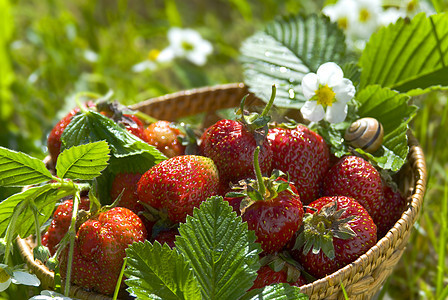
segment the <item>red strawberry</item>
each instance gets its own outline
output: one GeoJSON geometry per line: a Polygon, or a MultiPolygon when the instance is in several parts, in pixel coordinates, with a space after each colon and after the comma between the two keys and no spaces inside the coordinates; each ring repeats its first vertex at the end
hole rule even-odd
{"type": "Polygon", "coordinates": [[[186,147],[182,144],[181,139],[185,136],[178,128],[174,127],[172,123],[164,120],[160,120],[149,125],[144,131],[148,143],[156,147],[160,151],[168,157],[172,157],[181,155],[185,154],[186,147]]]}
{"type": "Polygon", "coordinates": [[[376,224],[378,224],[381,212],[385,204],[385,200],[382,189],[382,181],[379,172],[368,162],[361,157],[353,156],[344,156],[336,164],[329,169],[323,181],[323,195],[328,196],[334,196],[339,195],[352,197],[364,206],[376,224]]]}
{"type": "Polygon", "coordinates": [[[245,97],[242,101],[240,109],[238,112],[239,116],[238,120],[230,120],[226,119],[218,121],[213,125],[206,129],[201,138],[201,142],[199,146],[199,150],[202,155],[209,157],[215,162],[219,171],[222,182],[236,182],[241,179],[254,178],[253,162],[254,152],[256,147],[260,147],[259,164],[262,174],[269,175],[272,170],[272,158],[273,154],[266,137],[268,129],[267,125],[271,118],[267,115],[275,97],[275,87],[273,87],[273,92],[270,100],[261,114],[254,113],[250,114],[245,113],[244,108],[245,97]]]}
{"type": "Polygon", "coordinates": [[[317,198],[319,191],[319,183],[329,168],[330,162],[330,156],[328,147],[323,138],[318,134],[303,125],[299,124],[294,128],[286,128],[278,127],[269,129],[268,138],[273,154],[273,168],[278,169],[290,175],[291,182],[295,185],[299,192],[301,200],[305,205],[317,198]]]}
{"type": "MultiPolygon", "coordinates": [[[[67,232],[70,226],[72,216],[73,206],[73,200],[69,199],[60,204],[55,211],[50,225],[48,229],[42,237],[42,244],[47,247],[52,255],[56,253],[57,246],[67,232]]],[[[88,197],[82,197],[79,205],[79,209],[89,211],[90,202],[88,197]]]]}
{"type": "Polygon", "coordinates": [[[306,280],[303,276],[299,276],[297,280],[293,282],[288,281],[288,276],[286,271],[282,270],[278,271],[274,271],[269,265],[265,265],[260,268],[257,272],[257,276],[252,287],[251,286],[250,290],[258,288],[263,288],[266,286],[279,283],[287,283],[293,286],[297,286],[299,287],[306,284],[306,280]]]}
{"type": "Polygon", "coordinates": [[[138,182],[137,193],[139,201],[143,202],[163,212],[167,213],[169,219],[174,223],[186,221],[186,216],[192,214],[194,207],[199,207],[200,204],[209,197],[218,194],[219,186],[219,178],[217,169],[214,163],[211,159],[202,156],[190,155],[185,155],[174,157],[157,164],[145,173],[138,182]]]}
{"type": "Polygon", "coordinates": [[[145,209],[144,208],[143,205],[138,202],[138,198],[136,193],[138,180],[142,177],[140,173],[132,173],[122,172],[124,173],[119,173],[115,176],[110,190],[110,195],[113,202],[122,192],[121,197],[117,205],[118,206],[127,208],[137,214],[145,209]]]}
{"type": "Polygon", "coordinates": [[[332,273],[357,259],[376,243],[377,239],[377,229],[372,219],[364,207],[352,198],[343,196],[334,196],[332,197],[323,197],[316,200],[309,204],[309,207],[316,209],[316,212],[311,209],[305,214],[303,230],[299,236],[295,245],[292,254],[297,261],[313,276],[320,278],[332,273]]]}
{"type": "Polygon", "coordinates": [[[124,114],[123,117],[117,122],[123,124],[127,130],[128,131],[134,135],[147,142],[148,141],[145,132],[144,124],[143,123],[137,116],[128,114],[124,114]]]}
{"type": "MultiPolygon", "coordinates": [[[[242,123],[238,121],[224,119],[219,121],[207,129],[202,136],[201,140],[200,149],[201,153],[206,156],[211,158],[216,164],[223,180],[235,182],[241,179],[250,178],[254,178],[254,173],[252,163],[255,148],[257,147],[257,140],[253,133],[242,123]]],[[[263,174],[269,174],[272,169],[272,151],[269,147],[267,139],[261,135],[259,143],[262,145],[260,156],[260,166],[263,174]]]]}
{"type": "Polygon", "coordinates": [[[179,232],[177,228],[172,229],[164,230],[163,230],[158,233],[154,238],[154,241],[158,241],[162,246],[165,243],[171,248],[175,247],[175,243],[174,243],[176,238],[179,234],[179,232]]]}
{"type": "MultiPolygon", "coordinates": [[[[134,242],[140,242],[145,240],[147,235],[146,230],[142,222],[138,216],[128,209],[120,207],[116,207],[108,211],[101,213],[96,217],[85,222],[78,229],[73,260],[71,281],[75,284],[100,293],[108,295],[113,293],[120,273],[125,255],[125,249],[134,242]]],[[[61,257],[61,275],[65,277],[67,265],[67,251],[65,251],[61,257]]]]}
{"type": "Polygon", "coordinates": [[[260,243],[264,254],[274,253],[280,251],[290,240],[299,229],[302,223],[303,215],[303,208],[300,196],[293,191],[294,188],[285,179],[279,178],[280,172],[274,172],[270,178],[262,177],[258,162],[259,147],[257,147],[254,154],[253,162],[257,177],[257,180],[247,180],[246,184],[242,185],[243,193],[245,197],[242,201],[242,205],[241,213],[243,221],[247,222],[249,229],[254,231],[257,238],[256,242],[260,243]]]}
{"type": "Polygon", "coordinates": [[[384,185],[383,190],[384,200],[385,198],[384,204],[380,212],[377,216],[377,220],[376,224],[378,228],[378,238],[382,238],[393,226],[400,218],[402,214],[405,210],[407,205],[406,200],[399,191],[394,191],[390,186],[384,185]]]}

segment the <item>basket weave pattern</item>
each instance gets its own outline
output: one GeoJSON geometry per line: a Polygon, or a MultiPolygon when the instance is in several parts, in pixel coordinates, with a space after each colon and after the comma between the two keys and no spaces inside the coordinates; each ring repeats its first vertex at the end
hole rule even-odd
{"type": "MultiPolygon", "coordinates": [[[[414,224],[418,217],[422,206],[426,183],[426,166],[423,152],[415,138],[409,133],[409,144],[410,150],[407,163],[400,172],[399,185],[404,185],[408,196],[408,207],[400,219],[387,234],[374,246],[354,262],[326,277],[301,287],[302,292],[309,295],[310,299],[344,299],[342,285],[348,295],[349,299],[371,299],[380,289],[403,254],[414,224]]],[[[237,83],[184,91],[155,98],[139,103],[130,108],[141,111],[155,118],[174,121],[178,118],[205,112],[210,113],[219,109],[235,107],[239,106],[241,99],[249,93],[247,87],[241,83],[237,83]]],[[[32,250],[33,242],[29,239],[19,239],[18,241],[21,252],[28,265],[41,280],[44,288],[52,288],[54,284],[54,274],[39,262],[33,260],[32,250]]],[[[111,299],[105,296],[86,291],[76,286],[72,286],[71,293],[73,297],[84,299],[111,299]]],[[[248,105],[259,103],[260,101],[250,94],[246,101],[248,105]]]]}

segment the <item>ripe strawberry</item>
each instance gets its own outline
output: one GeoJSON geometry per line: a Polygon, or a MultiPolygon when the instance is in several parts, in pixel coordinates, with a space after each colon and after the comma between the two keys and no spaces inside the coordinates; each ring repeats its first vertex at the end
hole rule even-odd
{"type": "MultiPolygon", "coordinates": [[[[241,203],[241,212],[242,220],[247,222],[249,229],[254,231],[257,238],[256,242],[260,243],[264,254],[270,254],[280,251],[290,240],[302,224],[303,214],[303,208],[300,196],[293,191],[294,187],[280,176],[280,172],[274,172],[270,178],[262,177],[260,168],[258,162],[259,147],[257,147],[254,154],[253,162],[256,173],[257,180],[248,180],[240,183],[243,192],[241,193],[244,197],[241,203]]],[[[228,195],[228,197],[233,197],[233,195],[228,195]]]]}
{"type": "Polygon", "coordinates": [[[175,243],[174,243],[176,238],[179,234],[179,232],[177,228],[172,228],[174,229],[163,230],[158,233],[154,238],[153,240],[156,241],[158,241],[162,246],[165,242],[171,248],[175,247],[175,243]]]}
{"type": "MultiPolygon", "coordinates": [[[[138,216],[128,209],[120,207],[116,207],[108,211],[103,212],[92,219],[87,220],[78,229],[73,260],[71,281],[76,284],[84,288],[108,295],[113,293],[119,276],[125,255],[125,249],[134,242],[140,242],[145,240],[147,235],[146,230],[142,222],[138,216]]],[[[65,251],[61,257],[61,275],[65,277],[67,265],[67,251],[65,251]]]]}
{"type": "Polygon", "coordinates": [[[143,205],[139,203],[136,192],[137,188],[137,183],[141,177],[141,173],[132,173],[122,172],[115,175],[110,191],[110,195],[113,202],[122,192],[121,197],[117,204],[117,206],[128,208],[132,211],[137,214],[145,209],[144,208],[143,205]]]}
{"type": "Polygon", "coordinates": [[[190,155],[184,155],[174,157],[161,162],[153,167],[144,174],[138,182],[137,193],[139,201],[143,202],[162,212],[167,213],[168,218],[174,223],[186,221],[186,216],[192,214],[194,207],[199,207],[200,204],[209,197],[218,194],[219,184],[219,178],[217,169],[214,163],[211,159],[202,156],[190,155]]]}
{"type": "Polygon", "coordinates": [[[48,151],[53,162],[56,162],[58,156],[59,156],[61,148],[61,137],[63,132],[70,122],[75,115],[79,112],[81,108],[77,107],[72,110],[57,123],[53,128],[47,138],[47,143],[48,151]]]}
{"type": "Polygon", "coordinates": [[[172,123],[164,120],[160,120],[149,125],[144,131],[148,143],[154,146],[169,158],[185,154],[186,147],[182,143],[181,139],[185,136],[178,128],[174,127],[172,123]]]}
{"type": "Polygon", "coordinates": [[[376,224],[378,228],[378,238],[382,238],[393,226],[400,218],[402,214],[405,210],[407,205],[406,200],[399,191],[395,191],[389,186],[383,185],[384,204],[380,212],[377,216],[377,220],[376,224]]]}
{"type": "Polygon", "coordinates": [[[146,142],[148,141],[145,132],[144,124],[143,123],[137,116],[129,114],[124,114],[123,117],[117,122],[123,124],[127,130],[128,131],[141,139],[146,142]]]}
{"type": "Polygon", "coordinates": [[[338,195],[351,197],[358,201],[368,212],[377,225],[380,218],[381,211],[385,205],[385,200],[382,189],[382,181],[379,172],[368,162],[361,157],[353,156],[344,156],[336,164],[329,169],[323,181],[323,195],[328,196],[336,196],[338,195]]]}
{"type": "Polygon", "coordinates": [[[253,161],[254,152],[256,147],[260,147],[259,164],[262,174],[269,175],[272,170],[272,158],[273,154],[266,137],[268,128],[267,124],[270,120],[267,114],[274,101],[275,95],[275,87],[273,87],[273,92],[270,101],[260,115],[256,113],[248,114],[244,113],[244,105],[245,99],[242,100],[240,110],[238,111],[239,117],[237,120],[222,119],[206,129],[201,138],[201,142],[199,146],[199,150],[202,155],[209,157],[214,161],[218,168],[222,182],[236,182],[241,179],[254,178],[253,161]]]}
{"type": "Polygon", "coordinates": [[[321,278],[332,273],[357,259],[376,243],[377,239],[377,228],[372,219],[364,207],[352,198],[343,196],[333,196],[331,197],[323,197],[316,200],[309,204],[310,210],[305,214],[303,230],[299,236],[292,252],[293,256],[305,269],[309,273],[317,278],[321,278]]]}
{"type": "MultiPolygon", "coordinates": [[[[254,178],[254,173],[252,163],[254,151],[257,146],[257,139],[254,135],[242,122],[238,121],[224,119],[219,121],[207,129],[203,134],[201,139],[200,150],[203,155],[211,158],[216,164],[223,180],[235,182],[241,179],[250,178],[254,178]]],[[[272,169],[272,151],[269,147],[266,137],[259,136],[261,146],[260,161],[260,166],[263,174],[269,174],[272,169]]]]}
{"type": "Polygon", "coordinates": [[[291,182],[295,185],[299,192],[301,200],[305,205],[317,198],[319,191],[319,183],[329,168],[330,162],[330,156],[328,147],[323,138],[318,134],[303,125],[299,124],[293,128],[288,128],[278,127],[270,129],[267,137],[269,141],[273,154],[273,168],[278,169],[290,175],[291,182]]]}
{"type": "MultiPolygon", "coordinates": [[[[53,215],[51,223],[49,227],[42,237],[42,244],[47,247],[52,255],[54,255],[56,251],[58,245],[67,232],[70,226],[72,216],[73,206],[73,199],[69,199],[58,205],[58,206],[53,215]]],[[[82,197],[79,205],[79,209],[89,211],[90,202],[87,196],[82,197]]]]}
{"type": "Polygon", "coordinates": [[[297,286],[299,287],[306,284],[306,280],[303,276],[299,276],[297,280],[293,282],[289,282],[287,273],[285,270],[275,271],[268,265],[264,265],[257,272],[257,276],[252,287],[251,286],[250,290],[258,288],[263,288],[266,286],[279,283],[287,283],[293,286],[297,286]]]}

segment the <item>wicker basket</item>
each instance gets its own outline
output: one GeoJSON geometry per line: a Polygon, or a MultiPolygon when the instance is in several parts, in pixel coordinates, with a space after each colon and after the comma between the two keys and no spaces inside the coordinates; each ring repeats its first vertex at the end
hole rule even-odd
{"type": "MultiPolygon", "coordinates": [[[[393,228],[368,251],[354,262],[326,277],[301,287],[302,292],[309,295],[310,299],[344,299],[342,285],[350,299],[371,299],[380,289],[403,254],[413,226],[417,219],[422,206],[426,183],[426,166],[423,152],[415,138],[409,133],[409,143],[410,149],[408,162],[398,174],[398,183],[408,196],[408,205],[406,210],[393,228]]],[[[238,83],[203,88],[179,92],[148,100],[137,104],[132,107],[156,118],[174,121],[181,117],[192,115],[203,112],[213,114],[217,109],[237,107],[243,97],[249,93],[244,84],[238,83]]],[[[33,241],[29,239],[19,239],[18,243],[24,258],[29,266],[42,281],[44,287],[54,287],[54,274],[39,262],[33,260],[32,251],[33,241]]],[[[111,299],[105,296],[86,291],[76,286],[72,286],[71,295],[83,299],[111,299]]],[[[250,94],[245,103],[254,104],[260,101],[254,95],[250,94]]]]}

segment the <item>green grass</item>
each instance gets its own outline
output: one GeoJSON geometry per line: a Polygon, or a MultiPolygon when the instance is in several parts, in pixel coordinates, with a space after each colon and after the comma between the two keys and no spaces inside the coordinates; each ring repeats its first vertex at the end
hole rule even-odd
{"type": "MultiPolygon", "coordinates": [[[[155,96],[196,87],[242,81],[241,67],[238,62],[238,50],[241,42],[268,21],[277,16],[290,13],[318,11],[325,1],[268,0],[212,1],[195,0],[187,1],[172,0],[166,1],[80,1],[36,0],[32,1],[0,0],[0,117],[0,145],[44,158],[46,135],[62,112],[74,105],[74,95],[82,90],[103,94],[112,89],[115,97],[125,104],[131,104],[155,96]],[[204,67],[197,67],[185,61],[180,61],[153,72],[133,73],[131,66],[145,59],[151,49],[162,49],[169,44],[165,35],[171,26],[189,27],[197,30],[214,45],[214,52],[204,67]],[[98,62],[90,62],[83,57],[86,50],[92,50],[98,54],[98,62]],[[11,8],[8,20],[7,7],[11,8]]],[[[412,125],[412,130],[424,149],[428,166],[428,183],[423,210],[406,250],[379,297],[385,299],[444,299],[448,297],[448,260],[446,256],[448,248],[448,141],[446,134],[448,119],[448,93],[434,92],[424,97],[413,99],[414,103],[420,107],[418,114],[412,125]]],[[[38,290],[14,287],[0,294],[0,299],[24,299],[38,290]]],[[[14,190],[0,189],[0,200],[4,198],[14,190]]],[[[16,251],[13,259],[20,260],[16,251]]]]}

